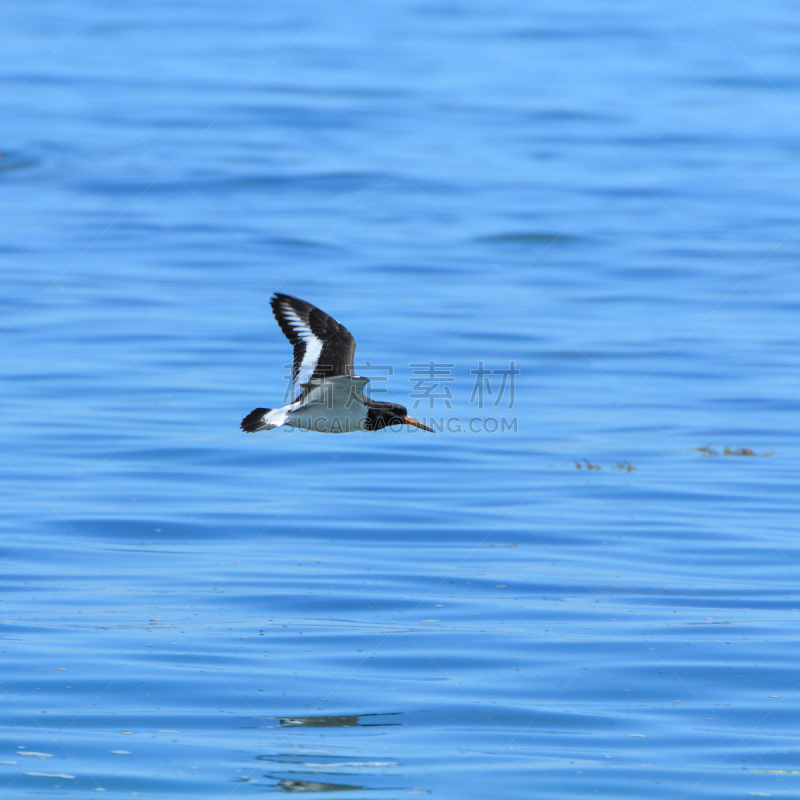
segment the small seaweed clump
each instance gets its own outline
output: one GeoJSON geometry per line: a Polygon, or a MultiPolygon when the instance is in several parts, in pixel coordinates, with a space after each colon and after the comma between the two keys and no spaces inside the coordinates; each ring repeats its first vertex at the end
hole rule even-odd
{"type": "Polygon", "coordinates": [[[733,449],[729,447],[725,447],[721,454],[710,445],[706,445],[696,449],[698,452],[702,453],[704,457],[731,456],[744,457],[769,457],[773,455],[775,451],[771,450],[762,453],[758,453],[749,448],[743,447],[733,449]]]}
{"type": "MultiPolygon", "coordinates": [[[[582,463],[575,459],[573,459],[576,469],[580,470],[582,469],[599,471],[603,470],[601,465],[591,463],[588,459],[583,458],[582,463]]],[[[626,460],[618,463],[610,468],[612,471],[622,471],[631,472],[637,468],[632,465],[626,460]]]]}

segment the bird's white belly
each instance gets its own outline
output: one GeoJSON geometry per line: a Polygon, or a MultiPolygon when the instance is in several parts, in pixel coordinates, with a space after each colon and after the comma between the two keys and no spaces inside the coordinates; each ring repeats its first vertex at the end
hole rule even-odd
{"type": "Polygon", "coordinates": [[[286,424],[293,427],[317,432],[332,433],[347,433],[365,429],[367,414],[367,407],[361,404],[353,404],[351,408],[328,408],[323,402],[303,408],[289,413],[286,424]]]}

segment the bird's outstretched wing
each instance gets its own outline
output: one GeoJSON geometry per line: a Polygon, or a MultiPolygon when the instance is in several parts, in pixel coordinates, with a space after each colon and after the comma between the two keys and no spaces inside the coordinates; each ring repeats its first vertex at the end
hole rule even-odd
{"type": "Polygon", "coordinates": [[[338,376],[353,376],[356,342],[348,330],[334,319],[316,307],[298,298],[276,293],[271,300],[272,310],[282,331],[292,345],[294,354],[293,371],[294,397],[299,397],[310,383],[338,376]]]}

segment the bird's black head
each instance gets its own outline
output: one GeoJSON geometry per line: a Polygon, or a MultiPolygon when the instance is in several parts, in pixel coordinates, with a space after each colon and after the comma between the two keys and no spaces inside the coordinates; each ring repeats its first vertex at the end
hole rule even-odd
{"type": "Polygon", "coordinates": [[[434,431],[420,422],[410,417],[406,408],[400,404],[388,403],[382,403],[367,399],[368,413],[364,429],[373,431],[394,425],[411,425],[433,433],[434,431]]]}

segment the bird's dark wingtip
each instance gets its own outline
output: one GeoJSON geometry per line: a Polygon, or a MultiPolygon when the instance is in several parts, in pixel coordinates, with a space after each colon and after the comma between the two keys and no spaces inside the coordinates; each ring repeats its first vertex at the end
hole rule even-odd
{"type": "Polygon", "coordinates": [[[243,419],[240,426],[241,430],[247,433],[251,433],[267,429],[274,426],[268,426],[264,421],[264,416],[272,409],[262,408],[256,408],[243,419]]]}
{"type": "Polygon", "coordinates": [[[303,301],[299,301],[299,298],[283,293],[279,292],[274,292],[270,300],[270,303],[273,308],[278,302],[285,301],[294,301],[305,302],[303,301]]]}

